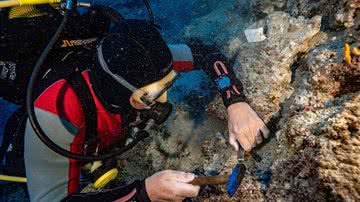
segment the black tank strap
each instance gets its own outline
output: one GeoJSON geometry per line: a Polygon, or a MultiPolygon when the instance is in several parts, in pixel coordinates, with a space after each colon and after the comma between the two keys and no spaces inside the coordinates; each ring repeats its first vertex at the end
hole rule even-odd
{"type": "Polygon", "coordinates": [[[92,146],[86,149],[86,150],[90,152],[94,152],[94,148],[91,148],[95,145],[99,143],[99,139],[97,131],[97,119],[96,106],[93,97],[87,84],[85,80],[80,71],[75,70],[73,74],[69,77],[68,77],[67,81],[70,85],[77,95],[80,101],[85,117],[86,130],[85,145],[92,146]]]}

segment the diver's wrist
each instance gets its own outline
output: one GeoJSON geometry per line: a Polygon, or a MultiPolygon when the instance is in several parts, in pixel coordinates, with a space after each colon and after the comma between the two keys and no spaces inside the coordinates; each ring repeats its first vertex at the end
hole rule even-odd
{"type": "Polygon", "coordinates": [[[234,109],[232,108],[243,107],[247,107],[251,106],[246,102],[242,101],[238,102],[236,102],[231,104],[228,106],[227,107],[227,111],[234,109]]]}

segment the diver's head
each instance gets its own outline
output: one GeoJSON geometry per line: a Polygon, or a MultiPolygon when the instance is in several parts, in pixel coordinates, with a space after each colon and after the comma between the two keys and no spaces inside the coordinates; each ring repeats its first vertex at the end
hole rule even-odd
{"type": "Polygon", "coordinates": [[[97,63],[93,72],[95,90],[104,104],[120,112],[131,106],[137,109],[145,109],[149,103],[145,100],[156,100],[160,102],[166,102],[167,98],[165,90],[174,81],[176,74],[172,69],[172,57],[169,49],[156,28],[150,23],[135,20],[127,22],[122,31],[106,36],[98,43],[97,50],[97,63]]]}

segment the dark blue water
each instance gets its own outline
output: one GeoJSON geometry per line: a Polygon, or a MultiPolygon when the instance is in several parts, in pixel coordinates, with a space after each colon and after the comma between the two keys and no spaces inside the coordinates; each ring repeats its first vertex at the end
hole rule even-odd
{"type": "MultiPolygon", "coordinates": [[[[193,17],[205,14],[207,10],[205,9],[202,10],[203,12],[194,9],[195,7],[199,7],[197,1],[187,0],[179,1],[157,0],[149,0],[154,13],[156,24],[162,28],[162,34],[167,42],[172,43],[177,43],[181,42],[181,36],[180,32],[184,26],[184,25],[189,23],[193,17]]],[[[98,4],[107,5],[119,11],[125,18],[144,19],[148,19],[148,14],[146,8],[143,3],[143,0],[123,0],[119,1],[107,0],[86,0],[83,2],[88,2],[98,4]]],[[[86,9],[81,8],[80,11],[82,12],[86,12],[86,9]]]]}
{"type": "Polygon", "coordinates": [[[190,117],[189,118],[194,121],[195,125],[203,123],[207,119],[207,115],[206,110],[207,106],[213,99],[216,92],[214,87],[208,77],[203,71],[199,70],[195,70],[187,73],[182,73],[172,87],[169,92],[169,100],[172,104],[176,105],[180,105],[183,109],[189,112],[190,117]]]}

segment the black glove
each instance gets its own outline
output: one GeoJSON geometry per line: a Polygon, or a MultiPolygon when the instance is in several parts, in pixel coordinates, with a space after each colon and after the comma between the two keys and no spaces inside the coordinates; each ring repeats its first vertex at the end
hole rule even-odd
{"type": "Polygon", "coordinates": [[[243,88],[241,83],[236,77],[233,71],[231,61],[216,47],[212,45],[207,45],[203,43],[197,39],[188,39],[187,44],[190,48],[192,52],[194,63],[195,69],[200,69],[204,70],[215,83],[223,99],[225,107],[237,102],[242,102],[247,101],[243,93],[243,88]]]}

